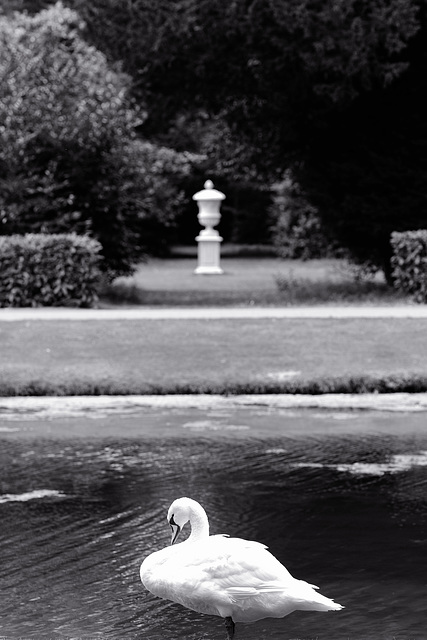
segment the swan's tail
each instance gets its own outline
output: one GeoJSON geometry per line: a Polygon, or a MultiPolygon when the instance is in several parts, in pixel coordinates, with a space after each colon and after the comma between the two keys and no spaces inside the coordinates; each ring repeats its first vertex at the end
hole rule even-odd
{"type": "Polygon", "coordinates": [[[320,597],[313,598],[312,600],[307,599],[298,601],[297,609],[300,610],[325,611],[336,611],[340,610],[344,608],[344,606],[340,604],[335,602],[331,599],[321,596],[321,594],[315,594],[320,597]]]}
{"type": "Polygon", "coordinates": [[[330,610],[337,611],[343,609],[343,605],[335,602],[331,599],[322,595],[314,590],[311,585],[307,585],[309,588],[304,589],[303,593],[301,593],[301,598],[298,598],[298,609],[301,610],[330,611],[330,610]]]}
{"type": "Polygon", "coordinates": [[[315,591],[318,587],[303,581],[295,580],[291,587],[288,585],[282,585],[275,583],[265,583],[258,586],[258,592],[267,593],[281,593],[289,602],[292,601],[295,610],[304,610],[327,611],[332,610],[337,611],[343,609],[343,605],[339,604],[315,591]]]}

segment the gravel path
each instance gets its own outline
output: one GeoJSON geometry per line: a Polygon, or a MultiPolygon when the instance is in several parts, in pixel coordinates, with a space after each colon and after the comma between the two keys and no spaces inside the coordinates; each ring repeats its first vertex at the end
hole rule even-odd
{"type": "Polygon", "coordinates": [[[325,306],[303,307],[194,307],[182,308],[147,307],[110,309],[42,308],[12,308],[0,309],[0,321],[55,320],[113,320],[186,319],[281,318],[419,318],[427,318],[427,305],[405,305],[407,306],[357,307],[350,306],[344,307],[325,306]]]}

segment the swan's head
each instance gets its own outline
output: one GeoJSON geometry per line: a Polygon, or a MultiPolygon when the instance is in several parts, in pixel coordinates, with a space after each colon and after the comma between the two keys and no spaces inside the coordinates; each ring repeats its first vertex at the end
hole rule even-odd
{"type": "Polygon", "coordinates": [[[169,525],[171,526],[172,532],[171,544],[174,544],[177,540],[182,529],[186,523],[190,521],[192,515],[202,509],[201,505],[195,501],[189,498],[184,497],[176,500],[170,506],[167,517],[169,525]]]}

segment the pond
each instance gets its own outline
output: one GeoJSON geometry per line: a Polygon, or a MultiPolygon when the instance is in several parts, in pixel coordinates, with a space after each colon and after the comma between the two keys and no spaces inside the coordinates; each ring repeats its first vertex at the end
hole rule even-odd
{"type": "Polygon", "coordinates": [[[0,417],[0,565],[0,637],[42,640],[81,638],[172,640],[225,639],[222,619],[203,616],[149,595],[139,581],[139,565],[146,555],[169,544],[171,535],[166,519],[168,506],[175,498],[187,495],[201,502],[209,515],[212,533],[227,533],[264,542],[294,576],[319,585],[321,593],[346,606],[342,612],[296,612],[281,620],[271,619],[237,627],[236,640],[292,639],[319,640],[420,640],[426,638],[427,462],[426,413],[268,408],[210,406],[197,408],[147,407],[120,413],[84,411],[74,414],[4,410],[0,417]]]}

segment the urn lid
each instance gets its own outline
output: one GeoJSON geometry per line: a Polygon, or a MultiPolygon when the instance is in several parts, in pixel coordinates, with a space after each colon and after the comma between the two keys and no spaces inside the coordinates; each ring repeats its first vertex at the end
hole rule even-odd
{"type": "Polygon", "coordinates": [[[222,200],[226,198],[225,194],[215,189],[212,181],[207,179],[204,185],[204,189],[196,193],[191,198],[196,201],[205,200],[222,200]]]}

